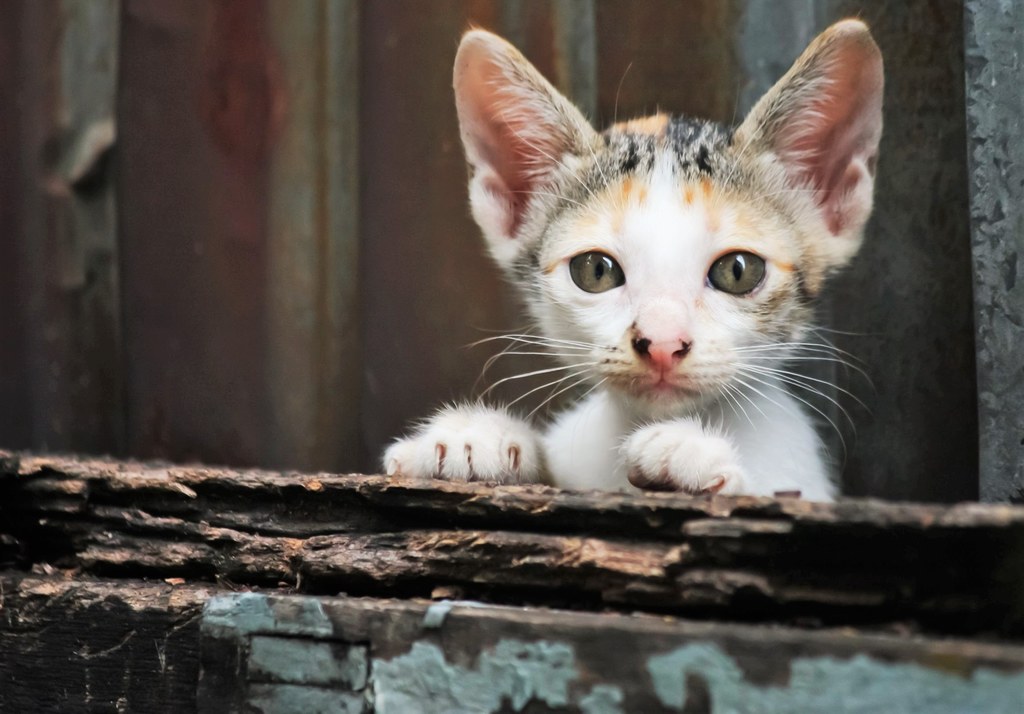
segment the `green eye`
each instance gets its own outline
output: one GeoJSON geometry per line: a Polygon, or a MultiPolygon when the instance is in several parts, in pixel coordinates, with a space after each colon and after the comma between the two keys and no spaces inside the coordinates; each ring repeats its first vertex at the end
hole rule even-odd
{"type": "Polygon", "coordinates": [[[742,295],[752,292],[761,282],[765,273],[765,261],[757,255],[747,252],[734,252],[721,257],[712,265],[708,275],[709,283],[718,290],[735,295],[742,295]]]}
{"type": "Polygon", "coordinates": [[[623,285],[625,281],[625,276],[621,268],[615,260],[606,254],[599,252],[587,252],[573,257],[569,263],[570,274],[573,281],[580,289],[592,293],[601,293],[623,285]]]}

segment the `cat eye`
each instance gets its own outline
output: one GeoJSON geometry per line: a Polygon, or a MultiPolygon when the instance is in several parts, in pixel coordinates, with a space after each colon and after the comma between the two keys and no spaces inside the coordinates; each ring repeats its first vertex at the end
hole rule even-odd
{"type": "Polygon", "coordinates": [[[757,255],[747,252],[734,252],[723,256],[714,262],[708,274],[708,278],[712,286],[718,290],[735,295],[742,295],[752,292],[761,282],[765,273],[765,261],[757,255]]]}
{"type": "Polygon", "coordinates": [[[601,293],[623,285],[625,281],[624,273],[616,261],[605,253],[593,251],[580,254],[572,258],[569,263],[570,274],[573,281],[580,289],[592,293],[601,293]]]}

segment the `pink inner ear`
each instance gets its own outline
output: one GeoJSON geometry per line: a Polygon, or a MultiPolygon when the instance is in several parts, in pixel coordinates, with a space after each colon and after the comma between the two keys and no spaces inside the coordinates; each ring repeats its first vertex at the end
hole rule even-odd
{"type": "Polygon", "coordinates": [[[804,91],[814,94],[788,115],[786,124],[778,128],[775,146],[798,183],[816,190],[819,204],[825,212],[830,230],[835,234],[842,233],[856,223],[865,219],[870,209],[870,191],[881,128],[882,75],[880,58],[874,48],[855,41],[839,43],[830,57],[823,59],[827,64],[819,82],[804,91]]]}
{"type": "Polygon", "coordinates": [[[485,175],[485,189],[508,205],[510,215],[504,217],[509,236],[518,228],[529,194],[556,164],[572,142],[572,128],[564,125],[568,119],[555,103],[559,101],[551,88],[514,49],[502,40],[490,35],[470,35],[464,40],[456,61],[455,82],[456,100],[467,157],[478,175],[485,175]]]}

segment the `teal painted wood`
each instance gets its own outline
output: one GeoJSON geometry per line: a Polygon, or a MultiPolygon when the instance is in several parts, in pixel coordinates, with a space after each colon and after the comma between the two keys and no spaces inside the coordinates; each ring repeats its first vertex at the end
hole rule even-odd
{"type": "Polygon", "coordinates": [[[1024,694],[1024,647],[836,631],[689,622],[664,618],[497,607],[473,602],[418,602],[242,593],[213,597],[206,605],[201,623],[202,657],[198,701],[200,712],[256,711],[273,714],[305,711],[450,714],[532,710],[608,714],[627,712],[834,712],[927,711],[941,714],[974,711],[1017,713],[1024,694]]]}
{"type": "Polygon", "coordinates": [[[1024,7],[1021,3],[969,0],[965,3],[966,111],[969,132],[967,145],[970,170],[971,240],[974,268],[975,319],[980,430],[980,490],[982,500],[1024,502],[1024,281],[1020,278],[1024,271],[1024,90],[1024,7]]]}

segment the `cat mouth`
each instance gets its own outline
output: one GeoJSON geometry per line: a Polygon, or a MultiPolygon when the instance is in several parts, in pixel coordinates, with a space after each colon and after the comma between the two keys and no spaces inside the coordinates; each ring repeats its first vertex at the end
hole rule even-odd
{"type": "Polygon", "coordinates": [[[701,397],[702,392],[690,379],[676,375],[660,373],[646,374],[643,378],[634,377],[620,385],[633,396],[657,402],[670,401],[690,400],[701,397]]]}

